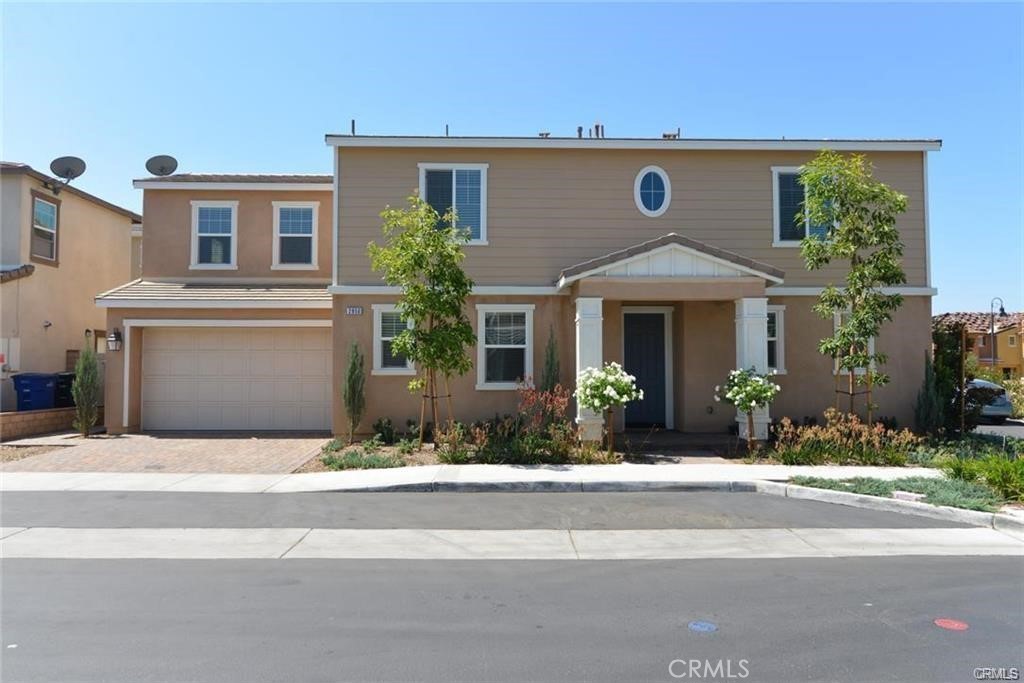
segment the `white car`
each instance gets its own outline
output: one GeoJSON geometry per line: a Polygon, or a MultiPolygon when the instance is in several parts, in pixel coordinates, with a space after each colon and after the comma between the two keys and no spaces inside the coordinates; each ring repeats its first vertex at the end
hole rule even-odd
{"type": "Polygon", "coordinates": [[[984,389],[994,391],[995,395],[991,401],[982,408],[981,416],[996,424],[1001,424],[1008,418],[1012,416],[1012,404],[1005,390],[1002,386],[996,384],[982,379],[973,379],[968,384],[968,392],[971,389],[984,389]]]}

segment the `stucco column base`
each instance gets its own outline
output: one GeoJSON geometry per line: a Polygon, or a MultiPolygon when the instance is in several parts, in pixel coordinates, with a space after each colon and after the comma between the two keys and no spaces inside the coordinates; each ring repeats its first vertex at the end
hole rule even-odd
{"type": "Polygon", "coordinates": [[[580,440],[584,442],[601,442],[603,438],[604,422],[601,417],[584,410],[582,415],[578,416],[576,420],[580,440]]]}
{"type": "MultiPolygon", "coordinates": [[[[754,411],[754,439],[764,441],[768,439],[770,422],[770,417],[766,408],[761,408],[754,411]]],[[[737,415],[736,419],[739,429],[739,436],[746,441],[748,434],[748,426],[747,415],[745,412],[737,410],[737,415]]]]}

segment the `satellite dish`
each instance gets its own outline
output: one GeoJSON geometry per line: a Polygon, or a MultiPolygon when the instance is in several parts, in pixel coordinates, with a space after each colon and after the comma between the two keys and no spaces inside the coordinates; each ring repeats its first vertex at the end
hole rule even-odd
{"type": "Polygon", "coordinates": [[[67,185],[67,183],[82,175],[86,168],[86,164],[82,159],[72,156],[65,156],[53,160],[50,166],[51,172],[56,176],[63,179],[67,185]]]}
{"type": "Polygon", "coordinates": [[[176,170],[178,163],[176,159],[168,155],[158,155],[150,158],[145,165],[148,172],[155,176],[165,176],[171,174],[176,170]]]}

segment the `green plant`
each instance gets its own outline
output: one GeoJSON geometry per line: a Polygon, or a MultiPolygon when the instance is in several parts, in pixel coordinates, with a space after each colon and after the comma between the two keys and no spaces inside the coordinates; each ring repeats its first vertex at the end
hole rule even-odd
{"type": "Polygon", "coordinates": [[[758,374],[754,368],[749,369],[738,369],[730,371],[724,387],[720,386],[715,387],[715,401],[725,401],[746,414],[747,424],[747,437],[748,453],[754,453],[756,439],[753,414],[756,409],[767,407],[773,401],[782,388],[770,379],[770,375],[758,374]]]}
{"type": "Polygon", "coordinates": [[[554,390],[556,386],[560,386],[560,365],[557,342],[554,331],[553,326],[549,329],[549,337],[545,348],[544,365],[538,388],[541,392],[549,392],[554,390]]]}
{"type": "Polygon", "coordinates": [[[368,455],[377,454],[385,444],[379,434],[376,434],[371,437],[363,441],[360,445],[362,452],[368,455]]]}
{"type": "Polygon", "coordinates": [[[95,352],[87,345],[80,353],[75,365],[75,377],[72,384],[72,396],[75,406],[75,415],[73,426],[84,437],[88,437],[92,428],[98,420],[101,391],[98,363],[95,352]]]}
{"type": "Polygon", "coordinates": [[[467,232],[456,227],[456,215],[450,208],[442,217],[422,198],[412,196],[406,209],[386,208],[381,214],[386,245],[371,243],[368,247],[372,268],[381,272],[384,283],[402,290],[395,307],[410,326],[392,340],[392,350],[415,363],[421,375],[410,383],[410,391],[421,391],[421,405],[419,445],[423,444],[426,406],[429,402],[434,425],[439,425],[437,400],[440,394],[438,374],[444,379],[449,424],[454,420],[449,382],[450,375],[464,375],[473,367],[469,350],[477,341],[465,311],[466,300],[472,290],[473,282],[461,268],[465,255],[463,244],[470,238],[467,232]]]}
{"type": "Polygon", "coordinates": [[[366,401],[365,394],[365,382],[364,359],[357,342],[353,341],[350,350],[343,392],[343,400],[348,417],[349,427],[349,443],[353,442],[355,432],[365,412],[366,401]]]}
{"type": "Polygon", "coordinates": [[[372,426],[376,436],[379,436],[384,445],[391,445],[395,443],[397,436],[396,430],[391,420],[386,417],[381,417],[376,420],[372,426]]]}
{"type": "Polygon", "coordinates": [[[392,454],[367,453],[363,451],[353,449],[340,454],[332,453],[322,456],[321,460],[325,466],[332,470],[365,469],[374,469],[400,467],[404,464],[401,459],[392,454]]]}
{"type": "Polygon", "coordinates": [[[607,415],[607,450],[610,457],[614,452],[613,417],[613,408],[623,406],[632,401],[643,399],[643,391],[636,387],[635,377],[629,374],[617,363],[612,362],[599,369],[588,366],[578,375],[575,395],[580,405],[597,413],[607,415]]]}
{"type": "Polygon", "coordinates": [[[451,422],[446,429],[437,431],[435,435],[435,447],[439,461],[446,464],[464,464],[471,461],[472,455],[467,443],[467,430],[463,424],[456,422],[451,422]]]}
{"type": "Polygon", "coordinates": [[[889,378],[876,368],[886,362],[886,356],[874,350],[871,340],[878,337],[882,325],[890,320],[903,301],[900,295],[886,293],[884,288],[905,284],[906,276],[902,268],[903,245],[896,223],[898,216],[907,210],[907,196],[874,179],[872,166],[863,155],[844,156],[830,150],[822,150],[815,159],[801,168],[800,181],[806,190],[805,209],[799,219],[807,234],[801,243],[801,252],[808,270],[817,271],[838,260],[847,263],[845,281],[841,288],[830,283],[822,292],[813,309],[826,320],[839,320],[832,335],[821,340],[818,351],[835,360],[835,381],[838,399],[841,372],[847,373],[849,412],[854,412],[857,383],[865,385],[867,423],[872,423],[873,408],[872,397],[873,387],[886,384],[889,378]]]}
{"type": "Polygon", "coordinates": [[[937,435],[945,424],[945,407],[937,386],[936,373],[932,362],[926,352],[925,357],[925,371],[923,383],[917,397],[914,416],[916,429],[920,434],[937,435]]]}
{"type": "Polygon", "coordinates": [[[883,424],[865,425],[857,416],[840,412],[832,407],[825,411],[826,425],[797,426],[784,417],[777,428],[773,456],[786,465],[817,465],[827,463],[846,465],[876,465],[899,466],[906,464],[909,453],[917,449],[922,443],[921,439],[908,430],[887,429],[883,424]]]}
{"type": "Polygon", "coordinates": [[[411,439],[403,438],[397,442],[397,450],[400,455],[407,456],[413,454],[416,450],[416,442],[411,439]]]}
{"type": "Polygon", "coordinates": [[[952,458],[942,463],[942,469],[949,478],[970,482],[982,481],[999,494],[1004,500],[1014,502],[1024,502],[1024,459],[1006,456],[1001,454],[989,453],[983,457],[971,459],[967,458],[952,458]]]}
{"type": "Polygon", "coordinates": [[[892,480],[883,480],[874,478],[828,479],[813,477],[795,477],[791,480],[793,484],[879,497],[890,497],[893,491],[899,490],[923,494],[924,502],[935,505],[944,505],[973,510],[992,511],[998,508],[1000,504],[999,497],[987,486],[976,482],[951,479],[919,477],[909,477],[892,480]]]}

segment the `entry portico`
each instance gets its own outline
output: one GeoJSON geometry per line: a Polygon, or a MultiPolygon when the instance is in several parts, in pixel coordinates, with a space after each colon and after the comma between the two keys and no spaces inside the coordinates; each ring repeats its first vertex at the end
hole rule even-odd
{"type": "MultiPolygon", "coordinates": [[[[686,388],[694,384],[681,381],[691,366],[722,366],[723,345],[719,343],[695,345],[694,352],[706,357],[696,357],[688,353],[686,340],[686,326],[701,326],[701,317],[694,315],[682,320],[672,314],[688,302],[733,302],[735,339],[735,367],[768,372],[768,302],[765,285],[782,283],[785,274],[776,267],[673,233],[564,269],[557,282],[559,289],[570,288],[575,298],[575,373],[587,367],[600,367],[607,361],[620,360],[645,391],[645,400],[629,407],[622,418],[625,425],[675,427],[676,401],[687,401],[686,388]],[[609,338],[606,322],[622,332],[609,338]],[[607,319],[614,309],[615,321],[607,319]]],[[[578,406],[577,421],[585,440],[601,439],[602,417],[578,406]]],[[[755,437],[766,438],[770,418],[766,408],[754,414],[755,437]]],[[[741,436],[746,436],[746,415],[736,415],[741,436]]],[[[713,334],[711,323],[703,333],[713,334]]],[[[715,383],[724,382],[724,374],[715,383]]]]}

